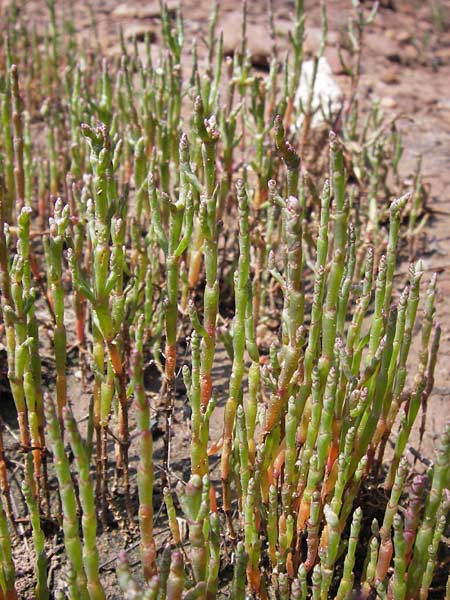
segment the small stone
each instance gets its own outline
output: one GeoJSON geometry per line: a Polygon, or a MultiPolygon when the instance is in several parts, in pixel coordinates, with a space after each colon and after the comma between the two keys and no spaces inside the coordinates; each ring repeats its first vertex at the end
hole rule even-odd
{"type": "Polygon", "coordinates": [[[375,55],[382,56],[391,61],[398,61],[400,56],[398,44],[394,41],[385,36],[383,36],[378,33],[368,33],[365,38],[366,47],[375,55]]]}
{"type": "MultiPolygon", "coordinates": [[[[326,57],[321,57],[318,63],[311,107],[314,116],[311,123],[314,128],[323,122],[323,113],[331,112],[332,115],[336,115],[342,107],[343,93],[336,80],[334,79],[332,69],[326,57]],[[322,106],[323,112],[320,110],[322,106]]],[[[300,100],[305,107],[309,99],[310,93],[311,83],[315,66],[314,60],[308,60],[303,63],[300,82],[294,101],[295,106],[300,106],[300,100]]],[[[302,118],[301,116],[297,122],[297,126],[300,127],[302,118]]]]}
{"type": "Polygon", "coordinates": [[[155,31],[148,25],[141,23],[134,23],[129,25],[124,28],[124,38],[128,40],[135,40],[143,42],[147,34],[150,36],[150,42],[152,43],[156,42],[157,37],[155,31]]]}
{"type": "Polygon", "coordinates": [[[399,82],[398,74],[398,70],[394,68],[388,68],[388,69],[384,71],[381,77],[382,81],[387,84],[392,85],[390,84],[395,84],[399,82]]]}
{"type": "Polygon", "coordinates": [[[395,40],[396,38],[396,34],[395,30],[391,29],[386,29],[384,35],[391,40],[395,40]]]}
{"type": "Polygon", "coordinates": [[[290,20],[284,19],[280,19],[276,21],[275,25],[276,35],[281,38],[288,39],[289,35],[292,31],[292,21],[290,20]]]}
{"type": "Polygon", "coordinates": [[[439,118],[448,126],[450,126],[450,111],[441,111],[439,115],[439,118]]]}
{"type": "Polygon", "coordinates": [[[340,35],[338,31],[333,30],[328,32],[327,37],[327,45],[330,46],[336,46],[339,44],[340,40],[340,35]]]}
{"type": "Polygon", "coordinates": [[[266,322],[267,322],[267,327],[272,330],[276,330],[278,329],[280,325],[280,321],[278,319],[272,318],[268,318],[266,322]]]}
{"type": "MultiPolygon", "coordinates": [[[[221,0],[220,5],[220,7],[221,11],[228,12],[236,12],[236,1],[234,0],[221,0]]],[[[242,15],[242,11],[240,14],[242,15]]]]}
{"type": "Polygon", "coordinates": [[[408,31],[404,30],[401,30],[396,33],[395,38],[399,43],[404,44],[411,42],[412,36],[408,31]]]}
{"type": "MultiPolygon", "coordinates": [[[[322,27],[311,27],[306,29],[305,40],[303,47],[306,54],[314,55],[318,53],[320,49],[320,45],[322,44],[322,27]]],[[[340,40],[339,33],[336,31],[329,31],[327,34],[327,46],[337,46],[340,40]]],[[[290,31],[292,31],[292,21],[290,24],[290,31]]]]}
{"type": "Polygon", "coordinates": [[[437,104],[437,108],[439,112],[439,120],[447,125],[450,125],[450,100],[445,102],[440,102],[437,104]]]}
{"type": "MultiPolygon", "coordinates": [[[[326,57],[329,64],[334,75],[340,75],[344,74],[344,69],[340,59],[338,50],[336,47],[326,48],[326,57]]],[[[346,56],[343,58],[347,58],[346,56]]]]}
{"type": "Polygon", "coordinates": [[[418,23],[421,19],[425,22],[429,21],[430,15],[430,6],[428,2],[424,2],[418,7],[414,14],[416,15],[417,21],[418,23]]]}
{"type": "Polygon", "coordinates": [[[388,109],[392,109],[396,107],[397,103],[395,99],[391,97],[387,96],[381,99],[380,105],[384,108],[388,109]]]}
{"type": "Polygon", "coordinates": [[[406,2],[402,4],[402,12],[409,15],[415,14],[416,10],[415,5],[414,7],[413,3],[406,2]]]}
{"type": "Polygon", "coordinates": [[[269,349],[272,344],[277,342],[278,331],[269,329],[266,324],[260,323],[256,329],[256,336],[259,348],[269,349]]]}
{"type": "Polygon", "coordinates": [[[435,54],[443,64],[450,64],[450,46],[445,47],[444,45],[436,50],[435,54]]]}
{"type": "Polygon", "coordinates": [[[450,99],[443,99],[439,101],[437,106],[439,110],[449,111],[450,113],[450,99]]]}
{"type": "Polygon", "coordinates": [[[127,3],[123,3],[125,4],[119,4],[112,12],[113,16],[118,17],[133,18],[137,15],[135,14],[138,9],[137,7],[131,6],[127,3]]]}
{"type": "MultiPolygon", "coordinates": [[[[269,64],[270,51],[271,47],[269,32],[264,26],[248,22],[246,31],[247,37],[247,47],[251,55],[251,61],[254,66],[258,67],[267,68],[269,64]]],[[[241,24],[242,12],[234,11],[226,14],[223,20],[219,24],[218,29],[223,31],[223,50],[225,55],[233,55],[235,51],[240,49],[242,36],[241,24]]]]}
{"type": "Polygon", "coordinates": [[[306,31],[303,48],[305,53],[312,55],[316,54],[320,48],[322,40],[322,32],[321,28],[312,28],[307,29],[306,31]]]}
{"type": "Polygon", "coordinates": [[[409,44],[403,48],[401,52],[401,59],[403,64],[409,65],[413,64],[417,61],[419,57],[419,53],[416,47],[411,44],[409,44]]]}
{"type": "MultiPolygon", "coordinates": [[[[120,4],[113,10],[113,14],[115,17],[126,18],[152,18],[160,16],[161,10],[159,1],[155,1],[146,2],[141,5],[127,2],[120,4]]],[[[167,9],[169,13],[174,13],[178,6],[178,1],[166,0],[167,9]]]]}

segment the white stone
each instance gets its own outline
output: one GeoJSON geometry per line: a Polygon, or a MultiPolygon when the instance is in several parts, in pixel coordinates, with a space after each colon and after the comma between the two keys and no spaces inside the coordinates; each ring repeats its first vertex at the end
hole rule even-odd
{"type": "MultiPolygon", "coordinates": [[[[324,121],[321,108],[326,115],[331,112],[334,117],[341,110],[343,99],[343,92],[333,77],[332,70],[326,58],[321,56],[318,63],[311,107],[313,114],[311,125],[313,127],[324,121]]],[[[299,109],[301,102],[305,108],[309,98],[313,77],[315,60],[303,61],[301,77],[299,85],[294,102],[296,108],[299,109]]],[[[299,129],[304,118],[301,113],[296,125],[299,129]]]]}

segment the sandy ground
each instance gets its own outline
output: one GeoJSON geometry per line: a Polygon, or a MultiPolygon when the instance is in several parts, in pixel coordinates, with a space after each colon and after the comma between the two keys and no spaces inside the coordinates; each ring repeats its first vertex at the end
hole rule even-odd
{"type": "MultiPolygon", "coordinates": [[[[449,414],[450,382],[450,237],[450,2],[442,0],[445,33],[438,31],[441,23],[432,18],[432,1],[397,1],[394,10],[382,7],[375,23],[368,27],[365,42],[360,98],[364,107],[377,97],[386,113],[406,115],[400,122],[405,141],[405,151],[402,163],[402,172],[405,176],[413,172],[419,153],[423,158],[423,174],[430,191],[430,206],[432,213],[426,228],[425,265],[427,272],[423,280],[425,286],[434,270],[440,271],[437,307],[437,317],[442,327],[441,347],[436,372],[435,386],[429,401],[427,429],[421,450],[424,455],[432,458],[437,439],[449,414]]],[[[119,54],[118,29],[123,26],[126,37],[151,31],[154,42],[158,41],[158,2],[121,3],[117,0],[91,1],[100,43],[109,55],[119,54]]],[[[336,79],[344,88],[346,84],[337,55],[337,45],[348,20],[349,1],[327,0],[329,43],[326,54],[336,79]]],[[[268,48],[268,19],[265,1],[249,1],[249,45],[254,54],[264,58],[268,48]]],[[[205,0],[185,0],[182,4],[186,28],[186,47],[195,36],[200,42],[206,28],[211,2],[205,0]]],[[[222,427],[223,405],[228,381],[229,365],[224,350],[219,349],[213,379],[219,393],[219,403],[211,427],[211,437],[218,440],[222,427]]],[[[236,0],[222,0],[219,22],[224,28],[225,46],[232,46],[239,18],[240,2],[236,0]]],[[[311,53],[317,49],[320,39],[320,12],[317,2],[307,0],[307,51],[311,53]]],[[[92,38],[92,15],[84,1],[74,0],[72,5],[77,33],[82,37],[92,38]]],[[[187,402],[180,396],[174,451],[174,456],[188,456],[188,425],[183,416],[182,406],[187,402]]],[[[294,3],[286,0],[273,0],[277,31],[285,35],[290,27],[290,12],[294,3]]],[[[103,560],[114,559],[119,549],[128,545],[130,541],[119,530],[108,534],[108,541],[103,544],[103,560]]],[[[73,405],[78,417],[82,417],[87,413],[88,396],[79,393],[79,380],[72,374],[73,405]]],[[[42,28],[47,21],[45,1],[26,2],[26,12],[42,28]]],[[[119,598],[115,581],[114,566],[112,562],[103,566],[103,576],[110,586],[110,598],[119,598]]],[[[174,459],[175,471],[181,476],[188,474],[189,461],[174,459]]],[[[396,281],[400,290],[406,282],[407,264],[400,264],[396,281]]],[[[28,598],[27,562],[22,559],[21,566],[24,577],[23,598],[28,598]]],[[[411,364],[414,369],[419,338],[416,327],[411,364]]],[[[156,459],[160,456],[162,443],[156,440],[156,459]]],[[[149,386],[156,388],[154,374],[149,373],[149,386]]],[[[156,489],[156,502],[161,502],[161,492],[156,489]]],[[[280,37],[280,46],[286,45],[286,37],[280,37]]],[[[159,542],[168,534],[161,530],[159,542]]],[[[412,440],[417,442],[417,431],[412,440]]],[[[132,561],[137,556],[130,552],[132,561]]],[[[132,469],[137,461],[134,455],[132,469]]]]}

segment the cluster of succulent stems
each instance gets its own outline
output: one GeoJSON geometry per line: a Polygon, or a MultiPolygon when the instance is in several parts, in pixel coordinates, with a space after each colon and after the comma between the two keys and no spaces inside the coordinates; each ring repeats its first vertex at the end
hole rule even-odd
{"type": "MultiPolygon", "coordinates": [[[[295,0],[290,60],[280,58],[271,1],[269,7],[272,52],[266,73],[254,70],[246,39],[247,7],[244,1],[242,43],[232,58],[224,56],[217,1],[210,14],[206,56],[201,61],[194,43],[192,73],[186,73],[183,15],[161,3],[161,41],[157,60],[148,35],[143,44],[121,38],[121,56],[112,61],[102,57],[100,45],[92,53],[74,36],[70,14],[60,15],[54,0],[48,0],[50,26],[42,44],[11,3],[2,50],[0,160],[0,247],[1,341],[6,350],[7,377],[17,413],[23,506],[32,541],[35,598],[103,599],[109,596],[102,574],[99,534],[106,539],[115,520],[124,539],[136,538],[140,557],[139,577],[126,551],[118,556],[117,580],[124,597],[159,600],[275,598],[285,600],[371,598],[426,599],[433,584],[450,505],[450,421],[443,426],[435,460],[423,473],[416,473],[407,453],[414,428],[424,437],[441,333],[435,314],[437,279],[433,273],[424,292],[425,267],[417,255],[416,237],[426,224],[425,193],[418,167],[410,186],[398,175],[403,143],[393,120],[388,128],[376,103],[363,122],[357,100],[364,27],[376,17],[356,1],[350,22],[351,62],[345,65],[352,89],[347,108],[322,151],[327,166],[315,173],[306,151],[316,143],[314,119],[321,111],[322,127],[330,130],[336,119],[327,109],[313,110],[314,85],[327,40],[326,5],[322,10],[322,42],[315,58],[308,103],[295,103],[304,59],[305,11],[302,0],[295,0]],[[62,534],[66,567],[59,585],[52,589],[44,520],[52,520],[62,534]],[[395,276],[399,254],[410,261],[407,282],[395,276]],[[375,489],[381,501],[370,531],[373,506],[364,499],[375,489]],[[177,471],[176,462],[189,457],[189,477],[177,471]],[[79,419],[81,397],[87,399],[88,419],[79,419]],[[163,440],[152,439],[155,421],[163,430],[163,440]],[[216,382],[216,367],[226,370],[225,383],[216,382]],[[413,342],[419,346],[414,368],[410,356],[413,342]],[[170,537],[162,543],[165,522],[170,537]],[[42,377],[48,361],[50,377],[42,377]]],[[[18,599],[16,546],[26,537],[13,499],[7,447],[0,435],[0,599],[18,599]]]]}

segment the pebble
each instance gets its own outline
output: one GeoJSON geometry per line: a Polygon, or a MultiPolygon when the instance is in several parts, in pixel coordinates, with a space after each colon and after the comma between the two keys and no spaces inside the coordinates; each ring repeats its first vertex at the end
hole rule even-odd
{"type": "Polygon", "coordinates": [[[444,46],[439,48],[438,48],[435,53],[436,56],[445,64],[450,64],[450,46],[444,46]]]}
{"type": "Polygon", "coordinates": [[[306,54],[312,54],[312,55],[317,53],[320,47],[322,39],[322,32],[321,28],[309,27],[306,31],[303,48],[306,54]]]}
{"type": "Polygon", "coordinates": [[[380,104],[383,108],[391,109],[396,107],[397,103],[395,99],[389,96],[386,96],[381,99],[380,104]]]}
{"type": "MultiPolygon", "coordinates": [[[[269,33],[265,26],[247,22],[247,46],[251,56],[251,61],[254,66],[266,68],[269,63],[270,52],[271,46],[269,33]]],[[[225,55],[231,55],[240,48],[241,42],[241,11],[234,11],[226,14],[219,24],[218,29],[223,31],[223,49],[225,55]]]]}
{"type": "Polygon", "coordinates": [[[281,38],[288,39],[289,35],[289,33],[293,31],[292,30],[293,25],[291,20],[283,19],[278,19],[275,23],[276,35],[281,38]]]}
{"type": "MultiPolygon", "coordinates": [[[[220,7],[221,11],[230,12],[236,12],[236,1],[234,0],[221,0],[220,5],[220,7]]],[[[242,15],[242,11],[240,11],[241,17],[242,15]]]]}
{"type": "Polygon", "coordinates": [[[412,37],[410,33],[405,30],[401,30],[397,32],[395,37],[398,42],[402,44],[408,43],[411,41],[412,37]]]}
{"type": "MultiPolygon", "coordinates": [[[[326,57],[331,68],[333,75],[341,75],[345,72],[340,59],[337,47],[326,48],[326,57]]],[[[344,59],[348,59],[348,56],[344,53],[344,59]]]]}
{"type": "Polygon", "coordinates": [[[341,37],[338,31],[332,30],[328,32],[327,37],[327,45],[330,46],[337,46],[340,42],[340,37],[341,37]]]}
{"type": "Polygon", "coordinates": [[[387,29],[384,31],[384,35],[391,40],[395,40],[396,38],[396,34],[395,30],[391,29],[387,29]]]}
{"type": "Polygon", "coordinates": [[[417,49],[414,45],[410,44],[409,44],[403,48],[401,52],[401,57],[403,65],[404,64],[411,64],[415,63],[418,59],[419,57],[419,53],[417,49]]]}
{"type": "MultiPolygon", "coordinates": [[[[342,107],[343,95],[342,91],[337,82],[334,78],[332,69],[326,57],[321,57],[318,64],[317,72],[311,107],[314,112],[311,124],[313,128],[323,123],[323,115],[319,108],[322,106],[326,112],[330,111],[336,115],[342,107]]],[[[308,60],[303,63],[300,82],[294,101],[294,106],[299,106],[301,101],[305,106],[310,96],[310,83],[312,79],[314,67],[314,60],[308,60]]],[[[297,120],[297,127],[300,128],[303,116],[297,120]]]]}
{"type": "Polygon", "coordinates": [[[416,10],[415,6],[411,3],[405,2],[402,6],[402,12],[409,15],[415,14],[416,10]]]}
{"type": "Polygon", "coordinates": [[[446,124],[444,125],[450,126],[450,111],[440,111],[439,116],[439,118],[446,124]]]}
{"type": "Polygon", "coordinates": [[[269,329],[274,330],[278,329],[280,325],[280,323],[279,319],[272,318],[268,318],[266,322],[269,329]]]}
{"type": "MultiPolygon", "coordinates": [[[[158,17],[161,13],[159,1],[149,1],[151,2],[146,2],[141,5],[127,2],[120,4],[113,10],[113,14],[115,17],[128,18],[149,18],[158,17]]],[[[166,0],[166,5],[169,12],[175,12],[178,6],[178,1],[166,0]]]]}
{"type": "Polygon", "coordinates": [[[398,60],[400,55],[398,44],[393,40],[389,39],[387,36],[383,36],[378,33],[368,33],[365,37],[365,47],[375,55],[382,56],[393,61],[398,60]]]}
{"type": "Polygon", "coordinates": [[[150,42],[154,43],[157,37],[155,31],[148,25],[141,23],[134,23],[129,25],[124,28],[124,35],[125,39],[130,39],[132,40],[137,39],[137,41],[145,41],[146,34],[149,34],[150,38],[150,42]]]}
{"type": "Polygon", "coordinates": [[[450,111],[450,99],[443,99],[438,102],[438,109],[443,110],[450,111]]]}
{"type": "Polygon", "coordinates": [[[382,81],[387,84],[392,85],[390,84],[395,84],[399,82],[398,74],[398,70],[394,68],[388,68],[388,69],[384,71],[381,77],[382,81]]]}

